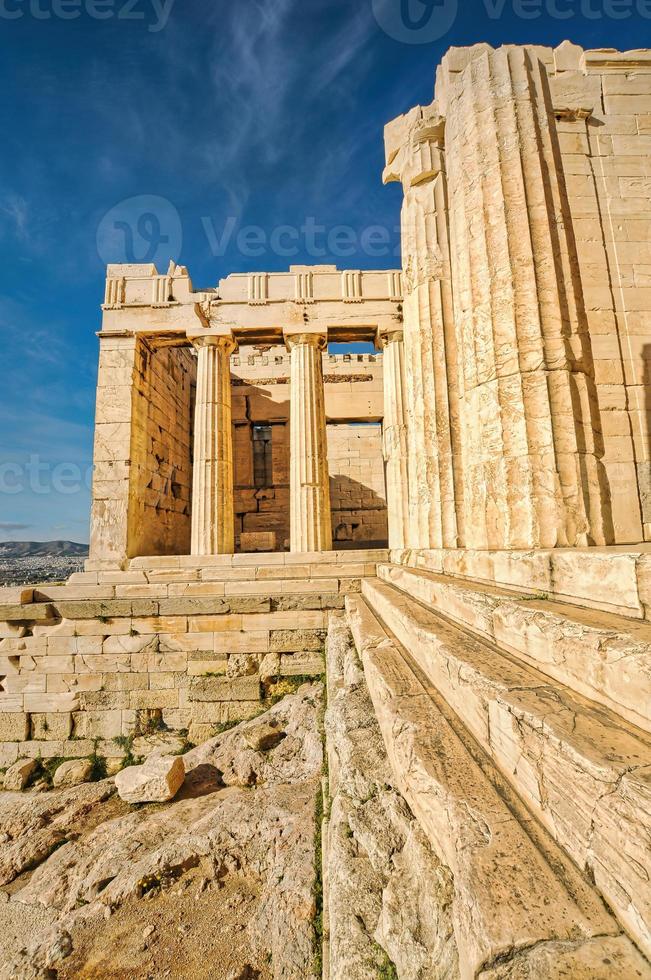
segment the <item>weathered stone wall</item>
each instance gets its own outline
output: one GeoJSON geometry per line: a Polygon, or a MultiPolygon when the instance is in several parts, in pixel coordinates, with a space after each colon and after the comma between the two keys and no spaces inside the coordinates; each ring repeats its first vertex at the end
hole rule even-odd
{"type": "Polygon", "coordinates": [[[188,348],[172,347],[159,348],[140,342],[138,371],[133,396],[134,424],[133,453],[131,462],[132,476],[130,555],[187,554],[190,550],[190,526],[192,479],[192,457],[191,434],[193,411],[193,390],[196,374],[196,362],[188,348]]]}
{"type": "Polygon", "coordinates": [[[375,574],[375,559],[388,553],[359,551],[333,555],[325,562],[292,561],[289,555],[219,556],[204,563],[186,556],[133,560],[128,571],[79,573],[68,584],[3,590],[0,599],[0,767],[6,767],[20,755],[69,757],[87,756],[93,739],[103,740],[102,755],[120,755],[115,739],[121,740],[160,725],[177,731],[189,729],[191,741],[198,742],[210,736],[215,726],[257,714],[278,680],[291,675],[321,675],[323,644],[329,609],[343,609],[345,594],[359,590],[361,577],[375,574]]]}
{"type": "Polygon", "coordinates": [[[580,48],[566,46],[561,54],[555,53],[556,74],[549,78],[554,106],[567,102],[571,108],[582,107],[586,112],[564,112],[556,123],[577,250],[593,358],[604,454],[603,461],[610,490],[614,541],[633,542],[649,539],[651,512],[649,505],[649,362],[651,347],[651,135],[651,66],[646,53],[582,52],[580,48]]]}
{"type": "Polygon", "coordinates": [[[189,553],[190,548],[190,508],[192,473],[191,437],[193,388],[196,371],[195,362],[188,348],[160,347],[141,337],[101,337],[95,427],[93,502],[91,520],[90,556],[101,555],[103,560],[122,560],[125,555],[189,553]]]}
{"type": "Polygon", "coordinates": [[[139,341],[133,336],[100,338],[99,362],[94,437],[94,469],[90,534],[90,557],[101,556],[101,560],[120,562],[127,553],[129,532],[130,470],[132,442],[132,400],[137,371],[136,362],[139,341]]]}
{"type": "Polygon", "coordinates": [[[382,427],[379,423],[361,424],[334,423],[327,426],[333,540],[335,547],[340,547],[342,542],[348,542],[357,547],[368,547],[375,543],[379,547],[386,547],[387,537],[387,518],[384,464],[382,456],[382,427]]]}

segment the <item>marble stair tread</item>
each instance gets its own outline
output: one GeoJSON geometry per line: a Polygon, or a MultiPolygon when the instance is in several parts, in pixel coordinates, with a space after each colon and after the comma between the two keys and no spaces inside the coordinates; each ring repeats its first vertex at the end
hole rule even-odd
{"type": "Polygon", "coordinates": [[[462,977],[506,977],[516,961],[524,968],[534,965],[541,949],[558,942],[558,951],[567,951],[570,966],[586,957],[596,966],[607,955],[612,958],[612,977],[648,976],[648,966],[605,907],[596,891],[523,807],[524,820],[514,813],[499,786],[499,774],[491,781],[492,762],[482,753],[483,764],[470,752],[414,669],[404,648],[381,623],[364,597],[350,595],[346,601],[347,616],[361,660],[395,778],[440,860],[450,868],[454,888],[453,913],[462,977]]]}
{"type": "Polygon", "coordinates": [[[588,698],[597,701],[646,731],[651,733],[651,624],[611,613],[582,608],[525,594],[521,595],[439,574],[390,564],[379,564],[377,573],[379,578],[463,627],[490,641],[588,698]]]}
{"type": "Polygon", "coordinates": [[[430,683],[433,691],[442,697],[523,799],[582,870],[586,870],[628,931],[648,955],[651,951],[651,854],[647,843],[651,834],[651,737],[610,710],[587,699],[494,645],[454,624],[385,581],[365,580],[362,587],[364,599],[406,650],[430,683]]]}

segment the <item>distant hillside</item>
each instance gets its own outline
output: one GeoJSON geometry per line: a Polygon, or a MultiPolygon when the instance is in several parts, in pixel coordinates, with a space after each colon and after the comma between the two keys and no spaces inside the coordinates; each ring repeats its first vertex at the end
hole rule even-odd
{"type": "Polygon", "coordinates": [[[46,542],[28,542],[10,541],[0,542],[0,559],[13,559],[29,557],[44,557],[48,556],[63,557],[84,557],[88,555],[88,545],[68,541],[61,540],[46,542]]]}

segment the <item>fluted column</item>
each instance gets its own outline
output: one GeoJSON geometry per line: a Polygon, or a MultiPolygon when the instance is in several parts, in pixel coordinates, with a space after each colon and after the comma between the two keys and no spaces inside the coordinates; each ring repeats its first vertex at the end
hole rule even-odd
{"type": "Polygon", "coordinates": [[[302,333],[286,336],[286,342],[291,354],[290,435],[290,551],[295,552],[323,551],[332,549],[332,540],[326,426],[322,363],[322,352],[327,341],[323,335],[302,333]]]}
{"type": "Polygon", "coordinates": [[[201,337],[194,340],[198,353],[194,440],[192,515],[192,555],[227,554],[234,552],[234,523],[230,356],[236,345],[231,335],[201,337]]]}
{"type": "Polygon", "coordinates": [[[409,482],[407,432],[405,400],[404,338],[402,329],[396,328],[380,332],[380,342],[384,350],[383,364],[384,396],[383,448],[386,467],[386,484],[389,540],[389,547],[393,549],[403,549],[408,547],[409,512],[409,482]]]}
{"type": "Polygon", "coordinates": [[[437,89],[445,103],[445,131],[455,323],[463,362],[466,468],[468,546],[494,548],[566,547],[605,543],[610,522],[603,467],[590,337],[580,282],[575,242],[546,68],[535,47],[476,47],[464,53],[465,65],[446,57],[438,74],[437,89]]]}
{"type": "Polygon", "coordinates": [[[403,311],[409,489],[409,526],[407,546],[415,548],[455,547],[463,543],[463,443],[459,415],[459,366],[455,339],[449,251],[443,120],[436,106],[418,108],[386,127],[387,165],[384,175],[385,182],[400,180],[405,194],[401,220],[404,294],[403,311]]]}

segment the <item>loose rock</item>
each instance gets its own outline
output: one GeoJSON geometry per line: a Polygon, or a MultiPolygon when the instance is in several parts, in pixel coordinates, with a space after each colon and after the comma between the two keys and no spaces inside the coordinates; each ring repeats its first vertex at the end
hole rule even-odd
{"type": "Polygon", "coordinates": [[[154,755],[149,757],[143,765],[128,767],[115,776],[115,783],[119,796],[125,801],[131,803],[164,802],[171,800],[182,786],[185,778],[185,768],[182,756],[169,757],[154,755]]]}
{"type": "Polygon", "coordinates": [[[53,779],[53,785],[57,788],[75,786],[89,781],[92,775],[93,767],[91,760],[87,759],[79,759],[62,763],[55,771],[53,779]]]}
{"type": "Polygon", "coordinates": [[[22,759],[12,765],[5,774],[3,787],[7,791],[20,791],[24,790],[33,774],[37,770],[38,764],[36,760],[32,759],[22,759]]]}

